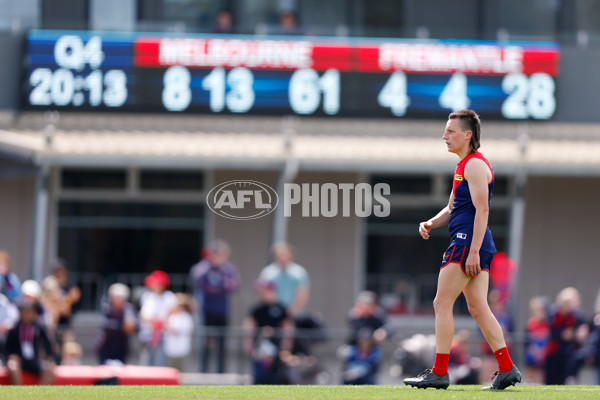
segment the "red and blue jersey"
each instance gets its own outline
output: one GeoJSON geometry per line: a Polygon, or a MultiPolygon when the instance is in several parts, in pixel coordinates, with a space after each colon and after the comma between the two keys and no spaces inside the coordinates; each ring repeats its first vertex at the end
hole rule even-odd
{"type": "MultiPolygon", "coordinates": [[[[469,160],[476,158],[483,160],[488,166],[492,172],[492,179],[488,186],[488,204],[491,204],[492,193],[494,184],[494,176],[491,164],[479,151],[468,155],[457,164],[453,181],[453,192],[454,198],[448,226],[451,237],[451,246],[458,245],[463,245],[470,246],[472,238],[475,214],[476,210],[472,201],[468,183],[464,176],[465,167],[469,160]]],[[[486,227],[485,235],[480,250],[492,253],[496,252],[495,246],[490,229],[486,227]]]]}

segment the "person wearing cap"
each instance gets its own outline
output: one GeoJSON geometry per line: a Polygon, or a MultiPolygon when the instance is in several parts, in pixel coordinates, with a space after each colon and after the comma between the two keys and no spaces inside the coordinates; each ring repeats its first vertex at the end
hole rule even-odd
{"type": "Polygon", "coordinates": [[[375,345],[379,345],[387,336],[387,331],[385,327],[386,321],[385,311],[377,304],[377,297],[375,293],[370,291],[361,291],[357,297],[354,306],[349,312],[348,321],[351,330],[351,334],[349,341],[349,345],[357,345],[358,333],[362,331],[363,333],[367,331],[371,332],[375,345]]]}
{"type": "Polygon", "coordinates": [[[204,344],[201,356],[201,372],[208,372],[210,355],[215,344],[217,351],[217,373],[224,373],[226,369],[225,344],[226,329],[229,324],[229,297],[240,287],[240,278],[236,267],[229,261],[230,247],[224,240],[216,240],[209,245],[208,257],[201,261],[197,269],[195,286],[203,293],[202,311],[204,323],[207,328],[207,333],[203,340],[204,344]]]}
{"type": "Polygon", "coordinates": [[[163,345],[164,324],[167,318],[176,305],[177,301],[174,293],[169,290],[170,284],[170,280],[168,276],[164,271],[156,270],[145,278],[145,285],[149,290],[143,294],[140,300],[140,327],[139,338],[143,345],[142,351],[140,355],[140,363],[144,365],[161,366],[167,366],[167,361],[163,345]]]}
{"type": "Polygon", "coordinates": [[[31,374],[38,376],[40,379],[39,383],[42,385],[50,384],[54,376],[54,366],[59,363],[58,355],[53,351],[52,345],[44,327],[37,322],[38,316],[35,305],[30,302],[20,301],[19,306],[20,318],[18,323],[8,332],[5,351],[10,379],[13,384],[18,385],[22,384],[22,372],[26,371],[31,374]]]}
{"type": "Polygon", "coordinates": [[[129,337],[135,330],[137,321],[135,311],[133,305],[128,302],[130,294],[130,290],[128,286],[122,283],[114,283],[109,287],[108,294],[108,301],[104,302],[102,306],[102,311],[103,317],[101,327],[101,332],[96,343],[96,349],[99,359],[100,364],[107,364],[116,361],[123,364],[126,363],[129,351],[129,337]]]}
{"type": "Polygon", "coordinates": [[[244,351],[253,358],[253,372],[254,384],[277,384],[286,383],[281,381],[281,370],[284,366],[280,356],[280,352],[292,352],[294,323],[286,308],[278,301],[273,282],[258,279],[256,285],[259,301],[250,311],[243,324],[244,334],[244,351]]]}

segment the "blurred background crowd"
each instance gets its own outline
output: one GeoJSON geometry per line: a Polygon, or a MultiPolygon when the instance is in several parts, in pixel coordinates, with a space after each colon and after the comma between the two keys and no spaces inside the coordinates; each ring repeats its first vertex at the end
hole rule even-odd
{"type": "MultiPolygon", "coordinates": [[[[203,250],[201,260],[190,268],[190,292],[173,292],[168,272],[156,270],[145,277],[143,286],[134,287],[118,282],[110,285],[102,300],[101,317],[98,321],[92,348],[84,348],[78,341],[90,342],[90,331],[71,324],[79,309],[81,290],[70,282],[66,262],[60,259],[52,263],[52,273],[40,282],[20,279],[12,270],[9,253],[0,252],[0,342],[3,364],[35,373],[37,368],[27,365],[35,359],[41,372],[59,365],[117,365],[132,364],[174,367],[185,373],[249,373],[254,384],[314,384],[323,383],[372,384],[390,382],[429,367],[435,354],[435,337],[430,334],[407,335],[403,329],[390,323],[374,292],[361,291],[346,315],[347,329],[342,332],[328,329],[327,323],[318,311],[305,309],[310,296],[310,279],[305,268],[295,262],[292,245],[278,242],[272,249],[273,262],[265,267],[254,282],[242,282],[236,267],[229,260],[231,249],[225,240],[216,240],[203,250]],[[242,321],[231,321],[229,299],[241,285],[253,285],[256,295],[242,321]],[[34,352],[28,357],[22,344],[29,340],[22,330],[30,324],[47,336],[48,346],[36,338],[31,340],[34,352]],[[335,362],[318,348],[335,346],[335,362]]],[[[600,385],[600,293],[594,315],[585,315],[581,309],[581,299],[576,287],[563,288],[553,300],[540,296],[532,297],[529,303],[529,317],[525,332],[514,332],[512,319],[506,309],[512,286],[513,271],[505,272],[507,265],[496,261],[489,301],[494,313],[503,327],[510,350],[522,356],[526,382],[530,384],[578,384],[582,368],[595,372],[596,383],[600,385]]],[[[495,371],[495,357],[479,331],[463,328],[454,335],[450,362],[450,377],[455,384],[476,384],[485,382],[495,371]]]]}

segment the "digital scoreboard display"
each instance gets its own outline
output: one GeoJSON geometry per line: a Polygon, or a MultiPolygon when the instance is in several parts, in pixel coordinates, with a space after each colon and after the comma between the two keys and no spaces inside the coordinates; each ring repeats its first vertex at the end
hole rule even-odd
{"type": "Polygon", "coordinates": [[[47,109],[185,113],[346,116],[369,117],[446,117],[449,112],[470,107],[489,119],[550,119],[556,112],[556,81],[559,71],[560,52],[557,45],[551,43],[426,40],[364,39],[304,37],[278,37],[133,34],[51,31],[29,32],[27,43],[26,80],[24,87],[24,107],[28,109],[47,109]]]}

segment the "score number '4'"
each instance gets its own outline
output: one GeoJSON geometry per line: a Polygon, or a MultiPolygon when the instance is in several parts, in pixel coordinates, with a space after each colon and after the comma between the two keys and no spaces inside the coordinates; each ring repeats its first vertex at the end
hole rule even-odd
{"type": "MultiPolygon", "coordinates": [[[[525,119],[530,117],[536,119],[548,119],[554,114],[556,107],[556,101],[554,96],[555,86],[554,80],[546,73],[536,73],[528,77],[524,74],[516,73],[505,76],[502,82],[502,90],[509,95],[502,104],[501,112],[504,117],[510,119],[525,119]]],[[[390,76],[378,95],[378,102],[380,106],[389,108],[393,115],[400,117],[404,116],[410,103],[410,98],[407,94],[407,88],[406,75],[402,72],[395,72],[390,76]]],[[[453,111],[468,108],[471,102],[467,94],[467,78],[465,74],[459,72],[452,75],[438,98],[439,106],[453,111]]]]}

